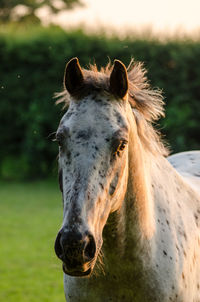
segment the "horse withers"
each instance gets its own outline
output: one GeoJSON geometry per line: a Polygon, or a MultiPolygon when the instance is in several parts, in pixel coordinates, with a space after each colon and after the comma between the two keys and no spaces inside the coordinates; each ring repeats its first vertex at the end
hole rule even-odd
{"type": "Polygon", "coordinates": [[[59,146],[59,182],[62,193],[64,214],[62,226],[56,238],[55,251],[63,264],[65,293],[67,302],[122,302],[200,302],[200,169],[200,151],[185,152],[167,157],[168,151],[162,142],[158,133],[152,126],[152,122],[164,115],[161,91],[151,89],[146,78],[146,72],[140,63],[131,62],[128,69],[118,60],[114,60],[114,66],[108,65],[105,69],[97,70],[96,66],[91,66],[89,70],[81,69],[77,57],[67,63],[64,79],[64,90],[60,95],[60,102],[64,101],[68,109],[61,120],[56,136],[59,146]]]}

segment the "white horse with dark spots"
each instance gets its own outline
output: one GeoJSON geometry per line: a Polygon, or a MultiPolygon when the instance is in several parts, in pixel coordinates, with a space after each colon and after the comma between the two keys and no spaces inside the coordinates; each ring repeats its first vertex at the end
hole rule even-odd
{"type": "Polygon", "coordinates": [[[59,180],[62,193],[64,214],[62,226],[56,238],[55,251],[63,264],[65,293],[67,302],[157,302],[200,302],[200,151],[183,152],[166,158],[168,153],[160,138],[159,133],[154,130],[152,123],[163,115],[163,100],[159,91],[151,89],[145,76],[146,72],[140,63],[131,62],[127,69],[121,61],[115,60],[113,67],[109,64],[105,69],[97,70],[96,66],[90,66],[90,70],[81,69],[77,58],[73,58],[66,66],[64,81],[65,88],[58,101],[64,101],[68,109],[61,120],[56,136],[59,146],[59,180]]]}

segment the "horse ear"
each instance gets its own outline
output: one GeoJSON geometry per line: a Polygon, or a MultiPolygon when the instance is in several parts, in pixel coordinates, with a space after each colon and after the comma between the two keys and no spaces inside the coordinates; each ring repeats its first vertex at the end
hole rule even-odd
{"type": "Polygon", "coordinates": [[[67,63],[64,76],[64,85],[70,94],[75,94],[79,89],[83,83],[83,74],[79,62],[78,58],[73,58],[67,63]]]}
{"type": "Polygon", "coordinates": [[[125,66],[121,61],[117,60],[114,61],[114,66],[110,76],[110,91],[115,95],[121,98],[124,98],[128,91],[128,80],[127,71],[125,66]]]}

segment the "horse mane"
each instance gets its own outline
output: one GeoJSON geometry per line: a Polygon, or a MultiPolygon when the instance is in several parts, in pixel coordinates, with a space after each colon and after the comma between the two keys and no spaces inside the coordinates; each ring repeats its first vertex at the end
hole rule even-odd
{"type": "MultiPolygon", "coordinates": [[[[160,90],[151,88],[146,75],[147,71],[141,62],[136,62],[132,59],[127,69],[128,79],[128,99],[135,117],[137,125],[138,134],[145,148],[155,155],[160,154],[164,156],[167,156],[169,152],[161,139],[160,133],[152,125],[155,121],[164,116],[164,107],[163,97],[160,90]]],[[[109,93],[109,87],[110,83],[109,81],[112,68],[111,62],[109,62],[106,67],[101,67],[100,72],[96,65],[89,65],[89,69],[84,69],[82,70],[84,77],[84,84],[81,90],[79,90],[75,98],[80,99],[92,92],[93,91],[105,91],[109,93]]],[[[54,94],[57,99],[56,104],[60,103],[64,103],[64,107],[68,107],[70,100],[70,95],[65,88],[62,92],[54,94]]]]}

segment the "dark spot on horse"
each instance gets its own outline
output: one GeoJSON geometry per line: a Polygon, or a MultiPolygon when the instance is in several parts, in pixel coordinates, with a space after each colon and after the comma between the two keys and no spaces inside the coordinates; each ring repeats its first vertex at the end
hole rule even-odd
{"type": "Polygon", "coordinates": [[[117,117],[117,122],[120,124],[122,124],[123,121],[121,115],[117,112],[116,111],[114,112],[116,119],[117,117]]]}
{"type": "Polygon", "coordinates": [[[73,156],[77,157],[81,154],[78,152],[73,156]]]}
{"type": "Polygon", "coordinates": [[[68,161],[68,163],[71,159],[71,155],[70,151],[67,151],[66,154],[68,161]]]}
{"type": "Polygon", "coordinates": [[[166,218],[166,222],[168,226],[170,225],[168,220],[166,218]]]}
{"type": "Polygon", "coordinates": [[[113,195],[113,194],[115,190],[115,186],[111,184],[109,190],[109,194],[112,195],[113,195]]]}
{"type": "Polygon", "coordinates": [[[95,150],[99,151],[98,150],[100,149],[96,146],[95,145],[95,150]]]}
{"type": "Polygon", "coordinates": [[[197,284],[197,288],[199,291],[200,287],[200,284],[198,282],[197,284]]]}
{"type": "Polygon", "coordinates": [[[164,256],[167,256],[167,253],[164,249],[163,252],[164,256]]]}
{"type": "Polygon", "coordinates": [[[105,141],[109,142],[111,140],[109,138],[105,138],[105,141]]]}
{"type": "Polygon", "coordinates": [[[158,210],[161,214],[162,210],[162,209],[159,205],[158,207],[158,210]]]}
{"type": "Polygon", "coordinates": [[[180,204],[181,203],[177,202],[178,207],[181,208],[180,204]]]}
{"type": "Polygon", "coordinates": [[[78,131],[77,135],[76,136],[77,139],[80,139],[87,140],[91,137],[92,133],[91,129],[89,128],[86,130],[82,130],[78,131]]]}
{"type": "Polygon", "coordinates": [[[176,289],[175,288],[173,284],[172,286],[172,290],[176,289]]]}
{"type": "Polygon", "coordinates": [[[67,196],[70,192],[70,188],[66,193],[67,196]]]}
{"type": "Polygon", "coordinates": [[[160,219],[156,220],[159,222],[157,223],[160,223],[160,219]]]}
{"type": "Polygon", "coordinates": [[[198,226],[198,215],[195,213],[194,215],[196,226],[198,226]]]}
{"type": "Polygon", "coordinates": [[[170,258],[171,261],[173,259],[171,255],[170,258]]]}
{"type": "Polygon", "coordinates": [[[182,278],[184,281],[185,277],[184,273],[182,273],[182,274],[182,278]]]}
{"type": "Polygon", "coordinates": [[[102,178],[106,176],[105,175],[103,172],[105,171],[99,170],[99,174],[101,178],[102,176],[102,178]]]}
{"type": "Polygon", "coordinates": [[[99,183],[99,185],[100,185],[103,190],[104,188],[104,187],[102,183],[99,183]]]}
{"type": "Polygon", "coordinates": [[[102,100],[100,99],[94,98],[94,101],[97,103],[102,103],[102,100]]]}
{"type": "Polygon", "coordinates": [[[96,166],[93,166],[93,169],[96,170],[96,166]]]}
{"type": "Polygon", "coordinates": [[[67,112],[65,118],[66,116],[66,119],[70,118],[73,113],[73,111],[69,112],[67,112]]]}
{"type": "Polygon", "coordinates": [[[183,252],[186,259],[187,255],[185,251],[185,249],[183,252]]]}

